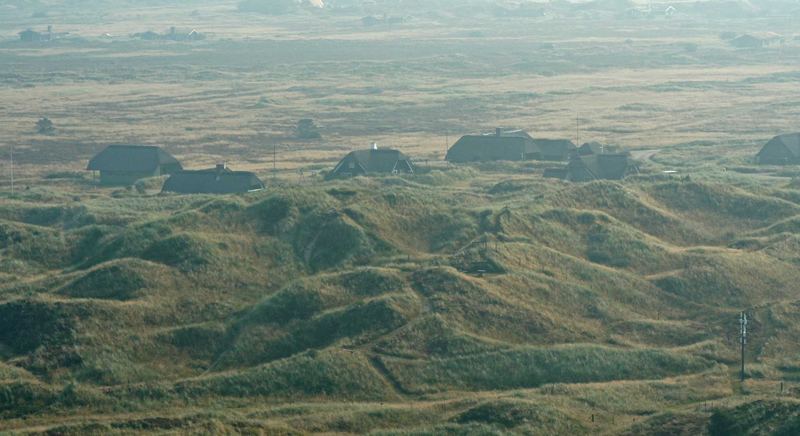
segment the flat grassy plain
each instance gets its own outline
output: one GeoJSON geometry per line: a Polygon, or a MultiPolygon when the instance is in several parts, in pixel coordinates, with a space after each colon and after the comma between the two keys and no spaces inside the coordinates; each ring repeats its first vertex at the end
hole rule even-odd
{"type": "Polygon", "coordinates": [[[790,17],[719,20],[685,16],[647,20],[571,17],[518,18],[424,12],[391,27],[364,27],[359,19],[371,11],[307,12],[278,17],[239,13],[234,2],[189,2],[168,6],[99,3],[87,13],[45,3],[47,18],[33,18],[38,7],[8,5],[0,16],[0,139],[4,162],[0,191],[0,432],[55,434],[160,433],[343,434],[794,434],[800,427],[800,255],[800,167],[755,167],[752,156],[770,136],[798,130],[800,54],[790,17]],[[462,134],[491,130],[497,126],[524,128],[536,136],[602,141],[620,145],[641,159],[641,173],[620,182],[566,183],[541,177],[546,164],[533,162],[451,166],[441,162],[446,146],[462,134]],[[233,168],[255,170],[268,184],[266,191],[239,196],[158,196],[159,180],[146,181],[147,191],[99,187],[83,169],[90,157],[111,142],[161,144],[193,169],[226,160],[233,168]],[[400,148],[419,163],[418,175],[324,181],[324,175],[345,152],[373,143],[400,148]],[[718,36],[727,31],[775,31],[788,37],[784,46],[761,50],[733,50],[718,36]],[[209,32],[208,40],[193,42],[138,41],[126,35],[174,26],[209,32]],[[751,318],[747,381],[738,382],[737,316],[746,309],[751,318]],[[52,24],[71,37],[29,45],[14,40],[16,31],[52,24]],[[291,133],[300,118],[315,118],[324,139],[300,142],[291,133]],[[54,135],[36,135],[33,124],[46,115],[58,128],[54,135]],[[14,146],[16,186],[11,194],[8,159],[14,146]]]}

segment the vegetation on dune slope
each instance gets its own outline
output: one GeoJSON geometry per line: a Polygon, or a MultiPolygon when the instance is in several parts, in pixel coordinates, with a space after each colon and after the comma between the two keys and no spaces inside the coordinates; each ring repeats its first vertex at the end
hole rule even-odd
{"type": "Polygon", "coordinates": [[[593,346],[572,345],[567,347],[543,348],[521,348],[513,350],[421,362],[387,358],[384,364],[407,389],[420,392],[454,389],[469,390],[506,389],[536,387],[549,383],[580,383],[632,379],[659,378],[684,373],[701,371],[710,367],[711,363],[704,359],[658,350],[622,350],[593,346]]]}
{"type": "MultiPolygon", "coordinates": [[[[751,307],[752,327],[765,337],[753,340],[756,377],[793,377],[800,345],[793,336],[800,324],[790,308],[797,304],[796,284],[800,279],[790,250],[796,235],[794,203],[740,188],[723,188],[712,182],[670,181],[595,182],[571,187],[543,182],[500,188],[495,179],[461,197],[428,185],[452,176],[445,171],[422,180],[368,179],[272,189],[239,197],[164,197],[96,198],[80,209],[28,199],[18,212],[5,208],[0,226],[0,271],[7,280],[0,285],[0,410],[12,423],[44,407],[56,414],[77,410],[103,414],[130,407],[146,416],[155,408],[169,411],[159,423],[127,417],[59,427],[62,431],[239,429],[439,434],[486,433],[588,432],[587,404],[602,405],[612,415],[647,414],[649,418],[633,425],[606,428],[640,434],[656,427],[726,431],[741,422],[739,409],[719,408],[712,414],[697,413],[692,404],[733,396],[725,365],[735,362],[736,346],[724,337],[739,310],[751,307]],[[236,408],[241,398],[266,398],[274,406],[263,416],[193,416],[177,409],[211,400],[236,408]],[[386,402],[339,410],[339,401],[386,402]],[[274,403],[305,401],[311,404],[286,411],[274,403]],[[509,391],[504,398],[484,398],[486,391],[509,391]],[[464,399],[450,397],[453,391],[466,392],[464,399]],[[726,235],[733,230],[746,237],[738,239],[726,235]]],[[[753,418],[756,429],[779,427],[765,416],[753,418]]],[[[457,182],[466,170],[456,169],[453,176],[457,182]]]]}

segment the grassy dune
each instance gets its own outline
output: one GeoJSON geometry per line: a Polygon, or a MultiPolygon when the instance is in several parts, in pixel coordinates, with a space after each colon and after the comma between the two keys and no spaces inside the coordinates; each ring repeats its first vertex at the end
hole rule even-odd
{"type": "MultiPolygon", "coordinates": [[[[103,428],[122,426],[113,416],[119,408],[134,407],[144,420],[155,407],[169,412],[167,421],[133,426],[162,425],[186,430],[207,421],[179,413],[182,403],[200,406],[215,397],[222,408],[241,410],[240,399],[257,398],[274,408],[285,402],[308,401],[319,405],[348,400],[392,403],[365,414],[336,412],[341,428],[352,432],[403,427],[412,432],[513,431],[591,431],[580,398],[588,395],[606,408],[605,431],[643,432],[653,424],[695,429],[724,419],[694,409],[700,401],[745,400],[724,384],[737,352],[729,332],[738,310],[750,307],[753,326],[753,389],[775,379],[791,383],[800,346],[791,333],[798,324],[787,304],[795,304],[798,274],[793,264],[770,250],[744,245],[707,226],[707,217],[723,214],[742,234],[790,240],[796,204],[710,181],[600,183],[576,186],[609,196],[562,195],[531,200],[527,190],[452,199],[411,177],[404,186],[392,177],[284,187],[233,198],[136,196],[127,201],[97,198],[80,210],[81,216],[107,215],[106,224],[91,220],[76,224],[72,205],[23,197],[14,201],[27,213],[5,217],[3,254],[30,265],[29,274],[17,269],[2,286],[3,413],[10,429],[45,406],[52,420],[71,410],[109,418],[87,420],[103,428]],[[61,243],[54,248],[66,254],[47,264],[30,255],[45,237],[61,243]],[[682,237],[665,238],[663,223],[678,229],[700,229],[708,236],[691,244],[682,237]],[[707,384],[664,391],[676,377],[700,377],[707,384]],[[638,412],[637,404],[653,401],[647,420],[621,428],[638,412]],[[453,391],[476,400],[474,404],[450,404],[453,391]],[[431,222],[451,222],[452,215],[459,231],[437,229],[431,222]],[[504,400],[481,401],[486,392],[507,392],[504,400]],[[418,402],[420,406],[400,412],[390,408],[418,402]],[[732,209],[758,208],[757,218],[732,209]],[[475,261],[496,268],[477,274],[475,261]],[[537,400],[537,395],[556,395],[559,401],[537,400]],[[628,382],[640,391],[620,394],[628,382]],[[591,394],[579,386],[605,386],[591,394]],[[113,213],[127,218],[113,225],[113,213]],[[701,198],[682,194],[702,190],[701,198]],[[677,402],[659,403],[665,394],[677,402]]],[[[255,427],[323,431],[339,428],[308,411],[310,422],[288,417],[248,420],[255,427]]],[[[207,425],[240,426],[228,417],[209,418],[207,425]]],[[[544,183],[544,190],[565,189],[544,183]]]]}
{"type": "Polygon", "coordinates": [[[700,18],[682,10],[674,19],[631,20],[589,8],[541,17],[499,16],[485,5],[445,12],[432,1],[413,14],[384,5],[331,12],[301,9],[283,17],[239,11],[235,1],[175,4],[98,2],[84,15],[71,6],[45,2],[13,2],[0,9],[0,148],[15,147],[15,190],[11,193],[5,155],[0,176],[0,432],[65,434],[154,433],[251,434],[795,434],[800,395],[800,255],[800,168],[753,165],[753,155],[769,137],[796,129],[800,51],[793,17],[766,15],[748,20],[700,18]],[[640,173],[622,180],[573,184],[541,177],[555,162],[499,162],[454,166],[440,160],[459,134],[489,131],[497,126],[525,128],[536,136],[602,141],[619,145],[639,160],[640,173]],[[135,188],[104,188],[84,169],[87,159],[111,142],[161,144],[193,169],[228,160],[233,168],[254,171],[268,183],[265,191],[232,196],[158,195],[164,177],[138,181],[135,188]],[[417,160],[415,175],[326,180],[325,175],[344,153],[373,143],[402,149],[417,160]],[[788,39],[780,49],[736,50],[720,39],[721,31],[780,31],[788,39]],[[195,42],[139,41],[126,35],[174,26],[208,32],[209,39],[195,42]],[[745,309],[750,317],[747,380],[738,382],[737,315],[745,309]],[[40,28],[52,23],[72,36],[44,45],[14,41],[23,27],[40,28]],[[323,137],[309,142],[292,137],[297,120],[312,117],[323,137]],[[410,15],[394,26],[364,27],[362,16],[410,15]],[[52,136],[33,133],[33,123],[45,115],[57,126],[52,136]]]}

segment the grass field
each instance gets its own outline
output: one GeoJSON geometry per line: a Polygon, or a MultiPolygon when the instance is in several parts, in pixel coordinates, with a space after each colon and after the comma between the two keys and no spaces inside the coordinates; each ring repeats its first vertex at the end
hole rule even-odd
{"type": "Polygon", "coordinates": [[[0,4],[0,134],[3,168],[0,180],[0,432],[59,434],[155,433],[372,434],[795,434],[800,428],[799,168],[755,166],[752,157],[775,134],[797,131],[800,51],[792,15],[760,15],[745,19],[708,18],[680,12],[672,18],[624,19],[597,12],[554,13],[543,17],[501,17],[479,8],[470,13],[429,4],[410,13],[385,4],[269,16],[237,11],[237,2],[100,2],[91,7],[42,1],[0,4]],[[641,173],[619,182],[568,183],[541,177],[546,164],[534,162],[455,166],[441,162],[446,148],[462,134],[489,131],[498,126],[524,128],[536,136],[618,144],[640,160],[641,173]],[[85,169],[87,160],[111,142],[161,144],[191,169],[225,160],[234,168],[255,171],[268,185],[265,191],[238,196],[157,195],[163,178],[144,182],[145,190],[100,187],[85,169]],[[418,174],[325,181],[324,176],[346,152],[374,142],[401,149],[417,161],[418,174]],[[785,35],[782,47],[737,51],[719,37],[721,33],[766,30],[785,35]],[[208,33],[204,42],[142,41],[128,35],[175,26],[208,33]],[[747,381],[738,381],[738,315],[745,309],[751,318],[747,381]],[[49,25],[70,35],[47,43],[21,43],[15,33],[49,25]],[[301,118],[313,118],[321,128],[322,140],[294,139],[293,128],[301,118]],[[390,26],[364,27],[361,17],[384,12],[407,20],[390,26]],[[36,134],[33,125],[46,115],[58,129],[51,135],[36,134]],[[13,145],[15,185],[11,193],[9,156],[13,145]]]}

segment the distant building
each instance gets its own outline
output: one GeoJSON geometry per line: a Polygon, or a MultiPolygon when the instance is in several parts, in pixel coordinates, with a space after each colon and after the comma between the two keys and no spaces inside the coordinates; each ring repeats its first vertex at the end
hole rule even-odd
{"type": "Polygon", "coordinates": [[[533,140],[536,146],[539,148],[540,154],[539,160],[550,161],[567,161],[576,152],[577,148],[575,144],[572,141],[564,139],[552,139],[534,138],[533,140]]]}
{"type": "Polygon", "coordinates": [[[171,27],[166,34],[162,34],[152,31],[141,32],[133,34],[132,37],[144,40],[152,41],[157,40],[188,41],[198,41],[206,39],[206,35],[194,29],[190,31],[184,30],[180,30],[175,27],[171,27]]]}
{"type": "Polygon", "coordinates": [[[158,147],[138,145],[111,145],[90,160],[87,169],[100,172],[100,183],[104,185],[131,185],[139,179],[174,173],[182,169],[181,164],[171,155],[158,147]]]}
{"type": "Polygon", "coordinates": [[[775,165],[800,164],[800,133],[793,133],[776,136],[768,142],[763,147],[756,156],[758,164],[775,165]]]}
{"type": "Polygon", "coordinates": [[[243,171],[232,171],[222,163],[214,168],[203,170],[185,170],[174,173],[165,182],[161,191],[184,194],[230,194],[252,192],[264,189],[264,184],[254,173],[243,171]]]}
{"type": "Polygon", "coordinates": [[[206,39],[206,38],[205,34],[199,32],[195,29],[192,29],[186,36],[186,40],[194,41],[198,41],[206,39]]]}
{"type": "Polygon", "coordinates": [[[584,155],[575,155],[566,166],[566,180],[577,182],[584,182],[596,180],[620,180],[624,178],[629,174],[638,172],[638,168],[632,161],[629,153],[608,153],[604,154],[584,155]]]}
{"type": "Polygon", "coordinates": [[[462,163],[488,161],[517,161],[541,158],[541,151],[530,135],[520,130],[506,131],[498,127],[493,134],[469,135],[462,136],[448,151],[446,155],[446,160],[455,163],[462,163]]]}
{"type": "Polygon", "coordinates": [[[44,33],[38,32],[30,29],[26,29],[28,30],[23,31],[18,34],[21,41],[26,42],[38,42],[49,41],[50,37],[49,33],[44,33]]]}
{"type": "Polygon", "coordinates": [[[312,119],[300,119],[295,130],[295,136],[300,139],[320,139],[321,135],[316,125],[312,119]]]}
{"type": "Polygon", "coordinates": [[[133,37],[136,38],[144,40],[157,40],[161,39],[161,35],[153,31],[145,31],[147,32],[142,32],[133,34],[133,37]]]}
{"type": "Polygon", "coordinates": [[[763,48],[774,47],[782,45],[785,39],[776,33],[768,32],[764,32],[760,33],[752,33],[741,35],[729,41],[731,45],[737,48],[763,48]]]}
{"type": "Polygon", "coordinates": [[[504,130],[498,127],[494,133],[490,133],[478,135],[466,135],[459,139],[448,151],[445,160],[456,163],[487,161],[516,161],[527,160],[566,161],[576,151],[576,146],[570,140],[538,138],[533,138],[526,132],[522,130],[504,130]]]}
{"type": "Polygon", "coordinates": [[[396,174],[400,173],[413,174],[415,170],[415,166],[409,157],[397,150],[389,149],[379,149],[376,147],[366,150],[353,151],[344,157],[334,168],[328,177],[349,177],[361,175],[378,174],[396,174]]]}

